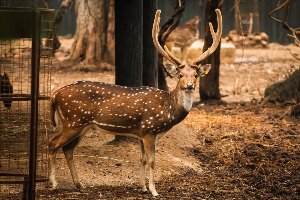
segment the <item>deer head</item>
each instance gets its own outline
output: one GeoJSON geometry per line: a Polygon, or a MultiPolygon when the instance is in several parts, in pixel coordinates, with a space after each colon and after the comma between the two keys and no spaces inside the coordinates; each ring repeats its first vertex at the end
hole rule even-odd
{"type": "Polygon", "coordinates": [[[153,25],[152,34],[154,44],[159,53],[166,59],[169,63],[164,64],[167,72],[172,76],[177,76],[179,79],[177,87],[185,91],[190,91],[195,89],[196,81],[199,76],[202,77],[206,75],[209,71],[211,67],[210,65],[201,65],[201,62],[214,52],[217,48],[219,44],[221,38],[222,32],[222,18],[221,11],[218,9],[215,10],[217,16],[218,28],[216,33],[211,23],[209,23],[210,30],[213,40],[211,47],[210,47],[198,57],[190,63],[185,63],[181,61],[173,55],[166,45],[163,48],[160,44],[158,40],[158,36],[160,29],[159,30],[160,18],[161,10],[157,10],[154,21],[153,25]]]}

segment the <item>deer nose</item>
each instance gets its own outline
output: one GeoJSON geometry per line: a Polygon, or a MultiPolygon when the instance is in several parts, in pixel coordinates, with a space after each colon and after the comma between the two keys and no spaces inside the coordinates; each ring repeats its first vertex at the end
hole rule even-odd
{"type": "Polygon", "coordinates": [[[187,83],[185,88],[188,90],[190,90],[194,89],[193,83],[187,83]]]}

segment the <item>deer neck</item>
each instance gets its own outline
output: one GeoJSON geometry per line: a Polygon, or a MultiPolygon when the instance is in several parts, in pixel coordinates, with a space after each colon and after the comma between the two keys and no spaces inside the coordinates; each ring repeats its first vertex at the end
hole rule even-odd
{"type": "Polygon", "coordinates": [[[178,87],[171,92],[172,97],[173,96],[174,96],[175,102],[179,111],[185,113],[186,111],[187,115],[190,111],[192,107],[194,94],[194,90],[188,90],[190,91],[182,90],[178,87]]]}

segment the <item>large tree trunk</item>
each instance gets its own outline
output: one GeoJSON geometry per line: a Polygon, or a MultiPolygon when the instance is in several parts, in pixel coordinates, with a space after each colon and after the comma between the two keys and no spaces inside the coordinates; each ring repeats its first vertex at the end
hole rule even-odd
{"type": "MultiPolygon", "coordinates": [[[[203,78],[200,79],[200,90],[199,88],[200,96],[201,100],[210,100],[208,99],[220,100],[221,98],[219,87],[219,78],[220,56],[220,50],[221,42],[220,42],[218,47],[214,53],[202,62],[204,63],[202,64],[206,64],[210,63],[212,67],[208,75],[203,78]]],[[[221,5],[219,4],[223,1],[221,0],[208,0],[206,5],[205,16],[205,39],[204,43],[203,52],[207,50],[211,45],[212,43],[212,39],[209,28],[208,22],[212,23],[215,30],[216,32],[217,26],[217,22],[215,10],[217,8],[221,9],[221,5]]]]}
{"type": "Polygon", "coordinates": [[[104,56],[104,60],[108,62],[108,63],[115,64],[115,0],[109,0],[109,10],[107,20],[108,25],[107,29],[107,33],[106,37],[107,37],[106,41],[107,48],[104,48],[108,51],[106,51],[104,56]]]}
{"type": "Polygon", "coordinates": [[[152,39],[152,27],[156,10],[157,10],[157,0],[148,0],[143,2],[143,85],[147,86],[158,87],[158,81],[157,52],[152,39]]]}
{"type": "MultiPolygon", "coordinates": [[[[131,86],[142,86],[143,82],[142,80],[143,64],[143,1],[139,0],[115,0],[115,45],[116,67],[116,84],[120,85],[131,86]]],[[[124,137],[120,136],[116,136],[115,141],[121,141],[125,139],[124,137]]]]}
{"type": "Polygon", "coordinates": [[[143,46],[143,6],[143,2],[139,0],[115,0],[115,35],[116,71],[116,84],[120,85],[133,86],[142,86],[143,46]]]}
{"type": "Polygon", "coordinates": [[[77,26],[76,30],[75,39],[71,49],[69,60],[75,62],[80,62],[80,61],[84,64],[96,64],[101,61],[104,56],[106,44],[106,18],[106,14],[108,2],[107,0],[75,0],[76,21],[77,26]]]}
{"type": "Polygon", "coordinates": [[[158,88],[165,91],[169,91],[169,90],[166,79],[164,71],[163,59],[162,55],[159,54],[158,57],[158,88]]]}
{"type": "Polygon", "coordinates": [[[64,16],[66,15],[67,11],[70,7],[73,4],[74,0],[62,0],[60,6],[56,9],[54,17],[54,22],[53,39],[53,49],[54,51],[58,49],[61,45],[60,41],[58,39],[58,32],[59,26],[64,16]]]}

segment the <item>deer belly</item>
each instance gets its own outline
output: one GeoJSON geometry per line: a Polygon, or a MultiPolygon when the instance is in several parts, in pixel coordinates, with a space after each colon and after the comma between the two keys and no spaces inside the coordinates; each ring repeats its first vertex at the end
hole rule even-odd
{"type": "Polygon", "coordinates": [[[125,133],[131,133],[135,134],[138,133],[139,126],[137,125],[130,124],[122,125],[115,123],[103,122],[99,122],[95,120],[93,120],[92,123],[96,125],[99,128],[104,130],[115,134],[120,133],[124,134],[125,133]]]}
{"type": "Polygon", "coordinates": [[[90,125],[88,126],[94,130],[101,131],[99,132],[107,134],[120,135],[125,136],[132,137],[140,139],[140,135],[139,137],[138,132],[133,131],[129,132],[128,131],[122,132],[125,130],[118,131],[120,130],[115,129],[112,127],[103,126],[95,124],[90,125]]]}

